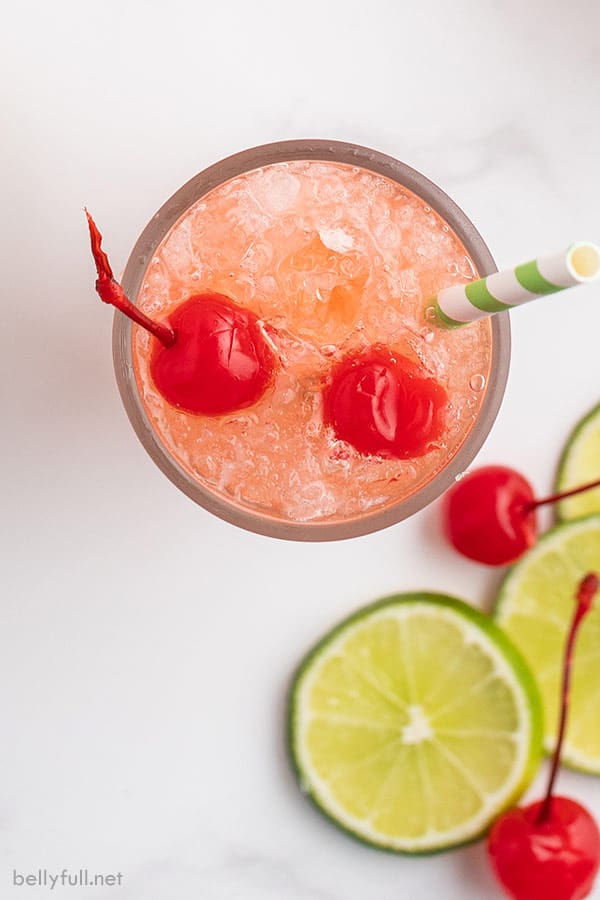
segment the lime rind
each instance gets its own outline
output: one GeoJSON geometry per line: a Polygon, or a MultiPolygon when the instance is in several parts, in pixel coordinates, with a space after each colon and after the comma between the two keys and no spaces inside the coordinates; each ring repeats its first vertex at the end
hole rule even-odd
{"type": "Polygon", "coordinates": [[[363,843],[390,852],[412,854],[433,854],[481,839],[496,816],[518,799],[534,777],[542,754],[543,721],[541,701],[537,686],[523,657],[503,631],[487,616],[460,600],[446,595],[420,592],[388,596],[356,612],[341,622],[321,639],[304,657],[294,675],[290,692],[288,723],[288,747],[293,768],[302,791],[318,810],[340,829],[363,843]],[[511,685],[519,714],[520,754],[509,779],[494,795],[490,795],[484,809],[462,827],[446,832],[430,832],[417,839],[395,839],[365,827],[365,822],[354,819],[332,798],[325,783],[313,772],[309,773],[310,766],[304,758],[301,738],[304,709],[311,678],[315,673],[318,662],[354,631],[359,623],[373,622],[380,615],[409,615],[411,608],[437,616],[448,616],[460,619],[471,640],[480,643],[493,660],[496,670],[511,685]]]}
{"type": "MultiPolygon", "coordinates": [[[[581,465],[581,456],[585,453],[586,443],[596,434],[600,446],[600,403],[579,420],[568,436],[559,461],[555,481],[555,492],[560,493],[571,489],[600,477],[600,455],[597,464],[592,471],[587,471],[587,467],[581,465]]],[[[600,487],[572,498],[568,498],[556,504],[555,515],[557,523],[570,521],[600,512],[600,487]]]]}
{"type": "MultiPolygon", "coordinates": [[[[524,557],[508,569],[500,585],[492,614],[494,620],[502,629],[507,629],[507,623],[517,608],[517,586],[524,572],[540,557],[553,554],[566,566],[571,567],[571,580],[574,587],[590,569],[579,562],[568,560],[563,550],[566,536],[575,538],[592,530],[598,530],[598,570],[600,570],[600,512],[568,521],[560,522],[540,537],[535,547],[529,550],[524,557]]],[[[582,753],[573,743],[573,710],[571,714],[561,755],[561,763],[568,768],[587,774],[600,775],[600,757],[582,753]]],[[[564,647],[569,620],[556,619],[556,627],[561,629],[560,656],[557,660],[555,670],[560,672],[564,647]]],[[[599,722],[599,717],[593,714],[595,708],[600,710],[600,682],[597,686],[597,694],[591,694],[589,704],[590,721],[599,722]]],[[[549,754],[555,749],[555,734],[546,732],[543,741],[544,751],[549,754]]],[[[525,605],[519,611],[521,616],[534,618],[536,612],[525,605]]],[[[577,677],[577,651],[576,647],[574,665],[574,685],[577,677]]],[[[545,619],[552,625],[554,613],[550,609],[545,619]]],[[[535,678],[542,680],[530,661],[529,666],[535,678]]],[[[581,719],[579,731],[587,726],[587,719],[581,719]]],[[[527,653],[523,649],[522,654],[527,658],[527,653]]],[[[518,643],[516,635],[514,640],[518,643]]]]}

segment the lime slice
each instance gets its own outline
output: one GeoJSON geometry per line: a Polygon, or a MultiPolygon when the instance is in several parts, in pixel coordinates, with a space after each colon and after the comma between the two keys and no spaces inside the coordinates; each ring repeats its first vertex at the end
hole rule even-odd
{"type": "MultiPolygon", "coordinates": [[[[600,478],[600,405],[595,408],[576,425],[568,439],[560,461],[556,483],[556,493],[563,492],[600,478]]],[[[561,521],[569,521],[600,512],[600,487],[559,502],[556,508],[557,518],[561,521]]]]}
{"type": "MultiPolygon", "coordinates": [[[[560,525],[545,534],[533,548],[508,572],[499,592],[494,617],[521,650],[537,679],[542,696],[545,726],[545,747],[550,752],[553,748],[557,731],[563,656],[567,632],[574,610],[576,589],[582,577],[590,571],[600,572],[600,514],[560,525]]],[[[567,732],[563,750],[563,762],[584,771],[600,774],[600,605],[596,604],[581,626],[575,651],[567,732]]]]}
{"type": "Polygon", "coordinates": [[[291,755],[301,787],[330,820],[359,839],[384,849],[413,853],[438,851],[478,838],[497,815],[520,795],[533,777],[541,754],[542,727],[540,702],[533,679],[518,652],[489,618],[458,600],[437,594],[415,593],[389,597],[356,613],[327,635],[306,657],[295,676],[290,698],[289,739],[291,755]]]}

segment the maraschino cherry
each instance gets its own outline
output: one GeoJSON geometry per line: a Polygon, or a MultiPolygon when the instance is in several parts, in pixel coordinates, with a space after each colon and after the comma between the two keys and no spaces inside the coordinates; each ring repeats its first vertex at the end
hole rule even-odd
{"type": "Polygon", "coordinates": [[[445,390],[416,364],[409,359],[383,348],[374,347],[369,350],[346,358],[333,370],[330,381],[324,389],[324,420],[332,426],[337,438],[350,442],[360,453],[404,459],[422,456],[428,452],[443,433],[447,396],[445,390]]]}
{"type": "Polygon", "coordinates": [[[515,560],[536,543],[538,533],[537,508],[599,486],[600,480],[589,483],[568,491],[536,500],[529,482],[518,471],[502,466],[485,466],[465,476],[450,489],[445,497],[443,514],[445,530],[450,541],[459,552],[471,559],[490,565],[504,565],[515,560]]]}
{"type": "Polygon", "coordinates": [[[155,322],[130,302],[114,278],[106,253],[101,248],[102,237],[90,215],[86,210],[92,249],[97,271],[96,290],[103,301],[114,306],[153,335],[155,340],[150,359],[150,372],[158,390],[170,404],[188,413],[218,416],[251,406],[262,397],[274,376],[275,358],[257,317],[250,311],[235,304],[230,298],[218,293],[201,294],[190,297],[177,307],[166,322],[155,322]]]}
{"type": "Polygon", "coordinates": [[[494,872],[508,895],[515,900],[581,900],[590,894],[600,863],[600,832],[594,818],[583,806],[568,797],[556,796],[552,793],[560,761],[560,755],[566,728],[573,651],[577,632],[583,619],[591,607],[599,586],[598,576],[591,572],[582,579],[577,592],[577,605],[568,635],[564,657],[560,724],[546,796],[542,801],[509,810],[497,819],[488,837],[488,853],[494,872]]]}
{"type": "Polygon", "coordinates": [[[178,306],[168,319],[178,338],[172,348],[156,342],[151,356],[150,371],[157,388],[169,403],[187,412],[215,416],[246,408],[259,400],[272,380],[275,365],[273,354],[253,313],[238,306],[226,296],[216,293],[194,295],[178,306]]]}

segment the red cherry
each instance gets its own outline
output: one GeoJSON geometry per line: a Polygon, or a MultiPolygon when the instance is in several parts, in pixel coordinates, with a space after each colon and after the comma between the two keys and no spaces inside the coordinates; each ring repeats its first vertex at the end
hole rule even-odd
{"type": "Polygon", "coordinates": [[[564,650],[559,727],[546,794],[543,800],[521,808],[510,809],[497,819],[488,837],[488,854],[494,872],[509,896],[517,900],[581,900],[589,894],[600,864],[600,833],[594,819],[584,807],[570,798],[553,796],[554,785],[560,763],[560,757],[567,724],[571,674],[575,642],[581,623],[590,610],[600,585],[597,573],[590,572],[580,581],[576,595],[576,604],[564,650]]]}
{"type": "Polygon", "coordinates": [[[150,362],[151,373],[157,389],[169,403],[182,410],[193,414],[220,415],[247,407],[258,401],[274,376],[275,358],[255,315],[221,294],[211,293],[193,296],[176,308],[167,323],[154,321],[132,304],[114,277],[107,255],[102,249],[102,237],[90,214],[86,211],[92,251],[97,271],[96,290],[103,301],[112,305],[151,333],[155,339],[150,362]]]}
{"type": "Polygon", "coordinates": [[[156,340],[151,359],[150,372],[157,388],[167,401],[181,410],[194,414],[221,415],[250,406],[259,400],[272,380],[275,367],[275,359],[262,331],[257,318],[252,312],[238,306],[226,296],[214,292],[193,296],[176,308],[168,320],[176,335],[175,343],[168,347],[156,340]]]}
{"type": "Polygon", "coordinates": [[[474,471],[464,477],[446,494],[444,512],[445,528],[450,541],[459,552],[472,559],[490,565],[501,565],[515,560],[527,549],[535,544],[538,530],[533,491],[528,481],[515,470],[501,466],[487,466],[474,471]]]}
{"type": "Polygon", "coordinates": [[[516,470],[502,466],[487,466],[476,470],[464,477],[446,493],[443,516],[445,531],[450,541],[460,553],[474,560],[491,565],[502,565],[514,561],[536,542],[538,531],[536,510],[540,506],[553,503],[600,486],[600,479],[563,492],[535,500],[531,484],[516,470]]]}
{"type": "Polygon", "coordinates": [[[553,796],[548,818],[538,821],[544,801],[539,801],[522,808],[514,808],[502,815],[495,823],[488,838],[488,853],[494,872],[510,897],[520,900],[579,900],[589,895],[600,864],[600,832],[594,819],[584,807],[568,797],[553,796]]]}
{"type": "Polygon", "coordinates": [[[325,420],[332,426],[338,438],[352,444],[360,453],[404,459],[421,456],[427,453],[443,433],[447,395],[443,388],[414,362],[405,357],[392,354],[389,350],[375,347],[365,352],[345,358],[332,372],[330,383],[324,389],[325,420]]]}

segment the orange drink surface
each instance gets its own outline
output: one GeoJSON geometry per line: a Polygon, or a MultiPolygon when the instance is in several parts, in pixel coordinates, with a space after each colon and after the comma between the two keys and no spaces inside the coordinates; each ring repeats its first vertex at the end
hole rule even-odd
{"type": "Polygon", "coordinates": [[[402,500],[426,485],[459,450],[473,426],[482,405],[491,363],[491,327],[487,318],[464,329],[446,330],[434,324],[430,300],[440,289],[479,277],[462,243],[442,218],[415,194],[394,181],[369,170],[335,162],[293,161],[266,165],[237,176],[211,190],[186,210],[161,242],[146,271],[136,304],[154,319],[168,317],[187,297],[212,292],[223,294],[258,316],[278,364],[273,383],[253,406],[222,416],[192,415],[169,404],[154,386],[150,370],[152,337],[137,325],[132,330],[132,359],[138,391],[149,422],[167,451],[191,477],[217,495],[242,507],[295,523],[345,520],[402,500]],[[442,387],[447,396],[443,432],[419,457],[403,459],[363,453],[337,436],[324,414],[324,394],[332,372],[343,359],[379,346],[410,360],[442,387]]]}

